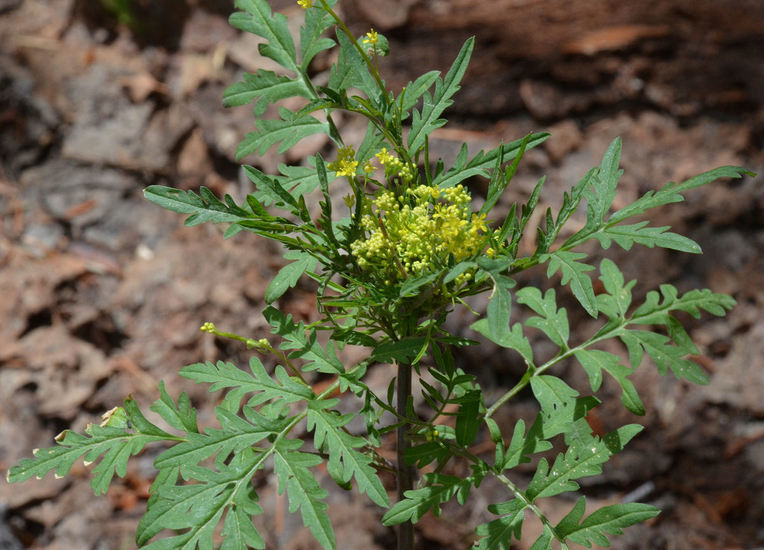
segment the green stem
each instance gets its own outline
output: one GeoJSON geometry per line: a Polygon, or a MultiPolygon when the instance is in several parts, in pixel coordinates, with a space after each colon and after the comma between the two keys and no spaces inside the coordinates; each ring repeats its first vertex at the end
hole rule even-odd
{"type": "MultiPolygon", "coordinates": [[[[405,499],[405,492],[413,489],[413,468],[407,465],[405,461],[405,451],[410,445],[407,432],[409,423],[405,422],[397,428],[397,457],[396,472],[398,501],[405,499]]],[[[396,405],[398,417],[407,417],[408,401],[411,394],[411,386],[412,368],[410,364],[404,363],[399,363],[397,381],[397,401],[396,405]]],[[[414,533],[413,524],[407,521],[400,524],[398,529],[397,550],[414,550],[414,533]]]]}
{"type": "Polygon", "coordinates": [[[542,365],[536,368],[529,368],[521,379],[515,386],[500,397],[486,412],[484,418],[490,418],[496,411],[500,407],[529,384],[532,378],[543,373],[563,360],[575,354],[575,353],[603,340],[615,337],[620,330],[627,324],[625,322],[615,326],[610,329],[575,347],[566,350],[560,353],[542,365]]]}
{"type": "Polygon", "coordinates": [[[384,97],[387,104],[388,102],[386,88],[380,76],[373,63],[361,46],[358,44],[357,40],[349,29],[342,20],[327,3],[325,0],[320,0],[323,9],[332,16],[336,23],[353,44],[364,60],[384,97]]]}
{"type": "Polygon", "coordinates": [[[554,526],[547,516],[532,502],[526,497],[525,493],[503,474],[499,473],[498,474],[494,473],[495,477],[511,491],[515,497],[522,501],[524,505],[534,513],[539,519],[551,532],[556,539],[564,543],[565,539],[566,538],[558,536],[554,526]]]}

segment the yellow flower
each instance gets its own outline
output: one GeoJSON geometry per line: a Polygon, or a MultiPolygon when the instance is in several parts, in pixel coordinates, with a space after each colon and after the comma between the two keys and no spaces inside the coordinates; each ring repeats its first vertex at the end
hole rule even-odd
{"type": "Polygon", "coordinates": [[[378,42],[378,34],[373,28],[368,32],[366,33],[366,37],[363,41],[364,44],[369,44],[372,46],[376,46],[378,42]]]}
{"type": "Polygon", "coordinates": [[[312,0],[298,0],[297,2],[303,9],[307,9],[311,7],[312,7],[312,0]]]}
{"type": "Polygon", "coordinates": [[[392,154],[390,154],[386,148],[382,148],[375,156],[378,158],[379,162],[383,165],[388,164],[398,159],[392,154]]]}
{"type": "Polygon", "coordinates": [[[337,160],[327,165],[328,169],[335,171],[337,176],[343,176],[352,177],[356,175],[356,171],[359,163],[355,158],[355,152],[352,146],[342,148],[338,151],[337,160]]]}

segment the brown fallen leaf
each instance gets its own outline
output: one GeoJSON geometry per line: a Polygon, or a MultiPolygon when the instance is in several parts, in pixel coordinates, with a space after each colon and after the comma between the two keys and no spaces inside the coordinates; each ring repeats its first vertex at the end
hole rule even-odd
{"type": "Polygon", "coordinates": [[[127,90],[131,100],[135,103],[140,103],[146,100],[152,93],[156,92],[164,95],[168,94],[166,85],[155,78],[149,73],[145,71],[121,77],[117,80],[120,85],[127,90]]]}
{"type": "Polygon", "coordinates": [[[589,56],[594,55],[602,51],[609,51],[621,49],[645,38],[653,38],[667,36],[670,32],[670,28],[666,26],[638,25],[621,25],[608,27],[591,32],[575,40],[565,43],[562,47],[562,52],[566,54],[580,54],[589,56]]]}

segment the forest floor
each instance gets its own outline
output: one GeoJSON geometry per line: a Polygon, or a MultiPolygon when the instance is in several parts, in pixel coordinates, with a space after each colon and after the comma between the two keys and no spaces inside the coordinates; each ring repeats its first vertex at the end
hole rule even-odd
{"type": "MultiPolygon", "coordinates": [[[[135,0],[132,31],[92,0],[0,0],[0,470],[4,471],[69,426],[79,430],[131,394],[144,406],[157,399],[156,379],[164,379],[172,394],[187,391],[209,425],[215,398],[176,375],[182,365],[221,358],[244,364],[248,353],[237,345],[203,335],[198,327],[207,320],[259,339],[268,333],[260,312],[267,283],[283,263],[278,247],[244,234],[223,242],[219,227],[184,227],[181,218],[143,200],[142,189],[157,183],[193,190],[201,185],[241,199],[250,189],[233,157],[236,145],[254,125],[250,108],[222,109],[221,93],[243,73],[269,66],[257,54],[257,40],[228,27],[226,0],[135,0]]],[[[525,200],[540,175],[548,176],[543,203],[558,207],[563,192],[598,163],[612,138],[622,136],[624,176],[618,202],[625,203],[649,190],[728,163],[764,172],[764,4],[758,0],[648,0],[633,3],[610,0],[347,0],[340,3],[356,34],[373,27],[388,36],[393,54],[381,64],[386,81],[396,90],[428,69],[446,70],[468,35],[478,37],[473,60],[446,126],[432,136],[432,152],[452,163],[462,140],[474,151],[545,129],[553,134],[546,144],[528,153],[502,204],[525,200]]],[[[702,286],[734,295],[739,305],[725,318],[686,319],[712,383],[702,387],[660,376],[646,363],[633,377],[647,407],[644,432],[583,488],[591,505],[634,499],[660,506],[662,515],[614,540],[614,549],[764,549],[764,195],[760,177],[718,182],[690,193],[687,201],[660,209],[651,219],[699,242],[706,254],[697,256],[640,248],[592,253],[615,259],[629,278],[637,278],[637,296],[668,281],[683,291],[702,286]]],[[[65,479],[46,478],[14,486],[0,480],[0,549],[111,550],[134,548],[133,534],[148,497],[154,453],[140,455],[104,497],[92,497],[87,469],[79,462],[65,479]]],[[[422,548],[468,549],[475,525],[487,520],[486,504],[505,500],[499,488],[486,482],[464,508],[446,506],[441,517],[426,516],[417,526],[422,548]]],[[[363,498],[333,488],[329,498],[339,549],[392,549],[393,533],[379,524],[381,512],[363,498]]],[[[257,518],[271,549],[314,549],[316,545],[266,476],[258,489],[265,514],[257,518]]],[[[477,375],[489,395],[496,395],[523,373],[517,357],[486,342],[459,355],[460,366],[477,375]]],[[[605,384],[593,424],[601,432],[634,420],[620,405],[617,389],[605,384]]],[[[245,159],[267,172],[319,151],[330,154],[326,139],[307,139],[289,152],[245,159]]],[[[305,282],[286,294],[278,307],[306,320],[315,317],[314,289],[305,282]]],[[[499,418],[504,427],[535,414],[531,397],[523,396],[499,418]]],[[[584,314],[570,313],[575,339],[591,333],[598,325],[584,314]]],[[[468,311],[456,311],[449,325],[455,333],[471,337],[468,311]]],[[[567,365],[559,371],[574,387],[587,387],[582,370],[567,365]]],[[[385,388],[391,368],[380,364],[369,371],[370,383],[385,388]]],[[[572,504],[563,497],[550,500],[546,512],[558,519],[572,504]]],[[[347,117],[339,122],[350,142],[363,128],[347,117]]],[[[302,11],[292,0],[270,2],[292,18],[302,11]]],[[[529,521],[520,548],[529,548],[536,527],[529,521]]],[[[328,58],[314,63],[317,74],[327,70],[328,58]]],[[[542,270],[525,279],[542,285],[542,270]]],[[[480,195],[482,182],[472,182],[472,192],[480,195]]],[[[550,352],[539,339],[536,353],[550,352]]]]}

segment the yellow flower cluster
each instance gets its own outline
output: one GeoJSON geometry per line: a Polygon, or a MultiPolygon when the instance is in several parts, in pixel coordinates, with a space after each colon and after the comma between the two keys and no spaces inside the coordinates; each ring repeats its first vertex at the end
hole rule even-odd
{"type": "Polygon", "coordinates": [[[461,261],[479,252],[485,244],[487,228],[484,215],[474,215],[471,210],[471,197],[462,185],[442,190],[426,185],[421,185],[407,190],[405,196],[397,197],[390,191],[384,191],[375,200],[368,203],[361,224],[368,236],[351,242],[351,251],[360,266],[365,269],[379,269],[389,281],[402,279],[409,275],[421,274],[447,262],[449,255],[453,255],[456,261],[461,261]]]}
{"type": "Polygon", "coordinates": [[[355,176],[359,162],[355,158],[355,152],[353,147],[349,146],[338,150],[337,160],[327,165],[328,169],[335,171],[337,176],[344,176],[351,177],[355,176]]]}
{"type": "Polygon", "coordinates": [[[385,148],[382,148],[375,156],[385,168],[385,173],[386,177],[400,177],[404,183],[410,183],[413,179],[416,173],[416,167],[412,164],[405,163],[385,148]]]}
{"type": "Polygon", "coordinates": [[[312,7],[312,0],[298,0],[297,2],[303,9],[307,9],[311,7],[312,7]]]}

